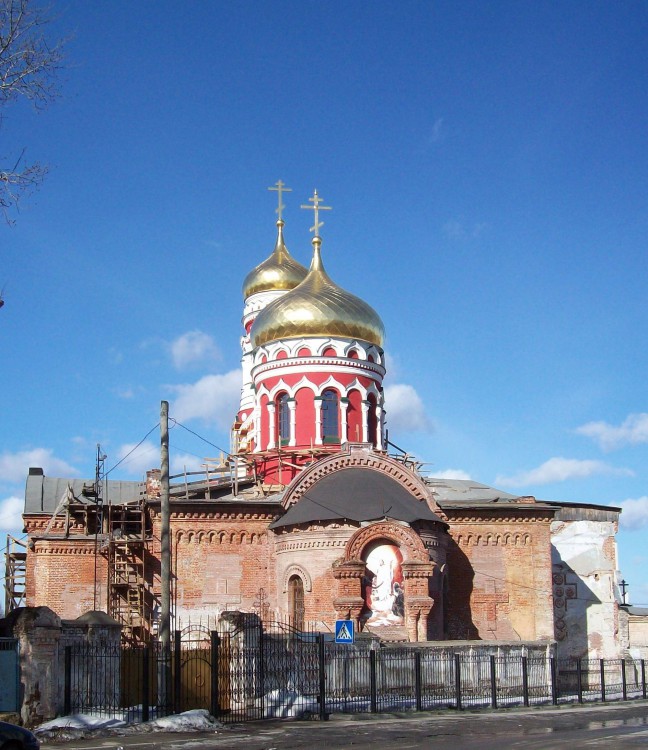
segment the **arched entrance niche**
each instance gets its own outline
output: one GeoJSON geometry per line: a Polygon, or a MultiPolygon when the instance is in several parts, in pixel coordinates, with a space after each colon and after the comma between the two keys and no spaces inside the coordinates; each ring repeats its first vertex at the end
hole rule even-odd
{"type": "Polygon", "coordinates": [[[399,546],[389,539],[380,539],[372,542],[365,547],[361,558],[365,565],[365,572],[362,583],[362,597],[365,604],[361,619],[364,625],[375,626],[403,625],[405,609],[403,565],[403,556],[399,546]]]}
{"type": "Polygon", "coordinates": [[[341,581],[347,579],[343,590],[339,590],[340,602],[351,603],[349,595],[355,590],[360,611],[357,616],[359,627],[368,627],[374,632],[380,633],[380,628],[403,626],[410,641],[428,640],[428,620],[434,601],[429,595],[429,583],[435,567],[420,537],[411,527],[388,521],[381,521],[359,529],[350,539],[346,547],[344,560],[339,563],[335,577],[341,581]],[[349,585],[354,577],[357,581],[356,586],[349,585]]]}

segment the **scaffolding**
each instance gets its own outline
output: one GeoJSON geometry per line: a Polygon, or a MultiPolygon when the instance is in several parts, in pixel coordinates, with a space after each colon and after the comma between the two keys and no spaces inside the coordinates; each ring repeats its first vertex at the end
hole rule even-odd
{"type": "Polygon", "coordinates": [[[5,615],[18,608],[26,605],[26,544],[8,534],[5,552],[5,615]]]}
{"type": "Polygon", "coordinates": [[[147,583],[145,561],[146,563],[147,537],[143,503],[138,504],[111,506],[109,514],[108,569],[109,573],[109,614],[122,625],[122,639],[128,643],[140,643],[148,641],[151,637],[153,628],[154,597],[151,588],[147,583]]]}

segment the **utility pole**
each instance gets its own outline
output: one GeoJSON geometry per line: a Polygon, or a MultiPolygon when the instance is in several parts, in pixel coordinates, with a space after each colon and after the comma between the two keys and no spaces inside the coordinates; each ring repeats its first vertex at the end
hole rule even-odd
{"type": "Polygon", "coordinates": [[[170,646],[170,570],[171,566],[170,531],[169,482],[169,447],[168,420],[169,404],[166,400],[161,402],[160,425],[161,451],[161,584],[161,607],[159,632],[160,642],[165,652],[170,646]]]}
{"type": "Polygon", "coordinates": [[[160,693],[165,706],[170,707],[171,675],[171,641],[170,637],[171,603],[170,589],[171,571],[170,522],[169,487],[169,445],[168,422],[169,403],[162,400],[160,416],[161,460],[161,606],[160,616],[159,636],[162,653],[160,693]]]}

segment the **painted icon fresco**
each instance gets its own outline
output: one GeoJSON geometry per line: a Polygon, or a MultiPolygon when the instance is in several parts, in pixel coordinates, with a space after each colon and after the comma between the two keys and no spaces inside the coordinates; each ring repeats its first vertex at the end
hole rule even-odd
{"type": "Polygon", "coordinates": [[[385,543],[377,543],[366,556],[366,572],[364,594],[366,609],[364,617],[367,625],[396,625],[403,624],[404,618],[404,603],[402,563],[402,554],[396,545],[385,543]]]}

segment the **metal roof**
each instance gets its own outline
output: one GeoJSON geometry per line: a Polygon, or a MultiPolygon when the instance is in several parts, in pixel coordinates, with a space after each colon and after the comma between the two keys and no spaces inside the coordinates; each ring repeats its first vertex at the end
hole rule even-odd
{"type": "Polygon", "coordinates": [[[361,522],[389,518],[410,523],[420,520],[430,521],[445,524],[429,507],[426,503],[414,497],[396,480],[378,471],[362,468],[348,468],[331,473],[314,483],[298,502],[291,506],[284,515],[270,524],[270,528],[278,528],[289,525],[328,520],[345,519],[361,522]]]}
{"type": "Polygon", "coordinates": [[[442,505],[446,502],[471,504],[489,502],[519,502],[520,497],[472,480],[450,479],[425,477],[424,481],[434,494],[434,498],[442,505]]]}
{"type": "MultiPolygon", "coordinates": [[[[71,486],[75,501],[79,503],[93,505],[94,500],[83,495],[83,487],[93,487],[95,479],[52,478],[44,476],[43,470],[39,468],[30,468],[26,484],[24,514],[31,514],[45,513],[50,515],[55,513],[69,486],[71,486]]],[[[105,484],[104,503],[121,504],[137,501],[145,490],[144,482],[108,480],[105,484]]]]}

